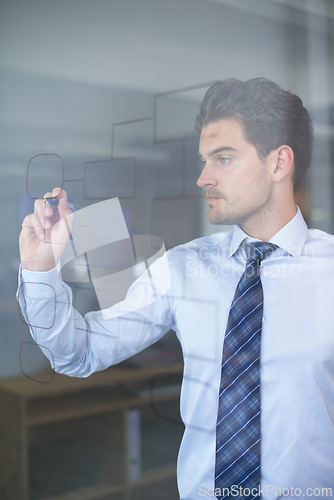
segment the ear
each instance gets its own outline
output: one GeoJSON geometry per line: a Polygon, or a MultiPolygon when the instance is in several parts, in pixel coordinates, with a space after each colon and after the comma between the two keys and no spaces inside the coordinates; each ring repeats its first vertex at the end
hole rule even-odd
{"type": "Polygon", "coordinates": [[[293,182],[294,163],[294,155],[293,151],[289,145],[283,145],[273,151],[273,178],[275,182],[280,182],[290,179],[291,182],[293,182]]]}

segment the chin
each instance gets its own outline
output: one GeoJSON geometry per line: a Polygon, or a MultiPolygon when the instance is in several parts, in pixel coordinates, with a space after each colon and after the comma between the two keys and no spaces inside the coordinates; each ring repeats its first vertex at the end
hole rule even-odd
{"type": "Polygon", "coordinates": [[[221,211],[210,209],[207,215],[207,218],[208,222],[214,225],[231,224],[236,223],[232,220],[221,211]]]}

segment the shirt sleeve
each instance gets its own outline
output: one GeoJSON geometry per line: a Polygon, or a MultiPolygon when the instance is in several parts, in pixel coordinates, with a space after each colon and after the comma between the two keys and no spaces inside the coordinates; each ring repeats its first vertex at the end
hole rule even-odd
{"type": "Polygon", "coordinates": [[[60,277],[56,268],[47,272],[34,272],[20,269],[17,296],[23,318],[29,327],[32,336],[50,362],[53,369],[57,372],[71,376],[84,377],[118,363],[141,351],[161,338],[174,324],[170,292],[171,284],[170,268],[167,253],[138,278],[129,289],[125,299],[109,308],[87,313],[83,318],[72,305],[72,290],[60,277]]]}

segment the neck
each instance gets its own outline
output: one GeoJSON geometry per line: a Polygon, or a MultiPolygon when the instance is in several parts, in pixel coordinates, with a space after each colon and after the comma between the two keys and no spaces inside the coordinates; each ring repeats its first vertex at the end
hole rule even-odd
{"type": "Polygon", "coordinates": [[[246,220],[244,224],[240,224],[241,229],[249,236],[253,238],[261,240],[267,242],[289,222],[293,219],[297,212],[297,209],[294,201],[284,208],[286,209],[280,212],[278,209],[274,216],[273,213],[269,213],[267,217],[264,217],[257,221],[251,220],[247,221],[246,220]]]}

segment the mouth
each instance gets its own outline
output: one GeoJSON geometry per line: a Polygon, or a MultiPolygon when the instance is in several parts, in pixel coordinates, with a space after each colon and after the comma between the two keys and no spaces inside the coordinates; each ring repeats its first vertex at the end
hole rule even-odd
{"type": "Polygon", "coordinates": [[[208,196],[206,196],[207,203],[210,204],[220,199],[220,197],[208,196]]]}

